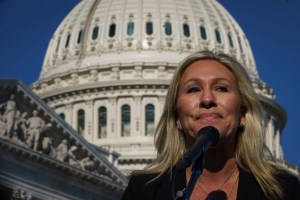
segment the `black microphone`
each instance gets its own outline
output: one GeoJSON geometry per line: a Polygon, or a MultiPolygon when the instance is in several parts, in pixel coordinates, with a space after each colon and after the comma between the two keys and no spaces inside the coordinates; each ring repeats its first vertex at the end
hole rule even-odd
{"type": "Polygon", "coordinates": [[[211,126],[207,126],[201,129],[200,129],[197,135],[196,140],[195,142],[181,159],[177,165],[177,169],[185,169],[191,165],[194,162],[207,150],[209,146],[213,146],[217,144],[220,136],[218,131],[215,127],[211,126]]]}

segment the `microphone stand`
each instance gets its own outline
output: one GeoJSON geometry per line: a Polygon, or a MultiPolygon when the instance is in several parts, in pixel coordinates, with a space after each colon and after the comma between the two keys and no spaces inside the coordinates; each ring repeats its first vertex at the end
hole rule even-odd
{"type": "MultiPolygon", "coordinates": [[[[198,179],[202,173],[204,166],[203,153],[194,163],[193,167],[192,168],[192,173],[189,181],[187,187],[182,190],[180,190],[176,192],[176,197],[173,199],[180,199],[189,200],[195,186],[198,179]]],[[[177,173],[175,172],[173,179],[173,190],[174,188],[174,180],[177,173]]],[[[176,169],[175,171],[177,171],[176,169]]]]}
{"type": "Polygon", "coordinates": [[[203,154],[195,161],[195,162],[192,168],[192,172],[191,177],[187,186],[186,189],[185,196],[186,194],[185,200],[189,200],[195,186],[198,179],[202,173],[204,165],[203,154]]]}

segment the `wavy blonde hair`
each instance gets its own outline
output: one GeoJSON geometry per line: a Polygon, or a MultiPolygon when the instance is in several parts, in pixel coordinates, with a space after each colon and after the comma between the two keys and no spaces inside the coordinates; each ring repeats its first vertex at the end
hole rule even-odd
{"type": "Polygon", "coordinates": [[[252,86],[252,83],[246,71],[239,62],[227,54],[208,51],[202,51],[193,54],[184,59],[180,64],[173,76],[166,98],[164,109],[154,135],[155,142],[155,146],[157,150],[157,158],[148,166],[143,170],[134,172],[134,174],[158,174],[157,178],[166,172],[172,172],[172,169],[186,152],[185,141],[185,136],[183,132],[178,130],[176,126],[176,121],[177,115],[176,106],[178,94],[178,87],[179,81],[187,67],[193,63],[200,60],[214,60],[222,64],[229,69],[237,81],[240,95],[245,112],[246,124],[242,132],[237,134],[237,146],[235,156],[238,164],[240,168],[253,174],[267,197],[271,199],[281,199],[283,193],[275,177],[275,173],[280,169],[273,160],[268,158],[265,153],[266,148],[264,144],[264,140],[265,128],[263,124],[264,118],[258,98],[252,86]]]}

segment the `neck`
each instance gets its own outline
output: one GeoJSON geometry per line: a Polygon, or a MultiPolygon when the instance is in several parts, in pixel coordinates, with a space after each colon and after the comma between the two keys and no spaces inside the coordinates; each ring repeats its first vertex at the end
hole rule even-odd
{"type": "Polygon", "coordinates": [[[206,163],[205,161],[205,166],[202,173],[200,180],[201,182],[210,183],[220,183],[216,185],[218,185],[223,183],[233,172],[238,170],[238,167],[235,158],[230,158],[225,161],[224,161],[222,165],[219,165],[217,166],[212,163],[206,163]]]}
{"type": "MultiPolygon", "coordinates": [[[[227,200],[230,197],[236,198],[237,190],[235,189],[238,182],[238,177],[239,172],[237,163],[235,158],[235,154],[234,150],[230,151],[223,149],[224,150],[212,148],[205,152],[204,159],[204,168],[201,175],[197,181],[194,194],[193,195],[197,197],[196,199],[204,199],[210,196],[219,199],[219,198],[224,199],[224,194],[227,200]]],[[[189,167],[186,172],[187,177],[187,181],[189,180],[191,173],[192,167],[189,167]]]]}
{"type": "Polygon", "coordinates": [[[211,172],[217,172],[227,168],[227,167],[231,168],[233,163],[236,164],[235,153],[235,143],[221,142],[219,144],[212,148],[210,148],[205,152],[204,157],[205,165],[205,169],[211,172]]]}

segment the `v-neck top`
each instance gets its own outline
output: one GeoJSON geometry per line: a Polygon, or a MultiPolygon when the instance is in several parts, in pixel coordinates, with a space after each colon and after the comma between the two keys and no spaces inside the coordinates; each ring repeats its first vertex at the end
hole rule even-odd
{"type": "MultiPolygon", "coordinates": [[[[176,176],[176,180],[172,184],[172,179],[169,173],[164,174],[158,178],[154,180],[155,175],[139,175],[131,177],[127,187],[123,195],[122,200],[173,200],[173,191],[178,191],[184,189],[186,186],[186,174],[184,170],[178,172],[176,176]]],[[[261,188],[255,178],[252,174],[242,170],[240,170],[239,177],[237,197],[237,200],[267,200],[267,198],[264,194],[261,188]]],[[[279,182],[285,194],[283,200],[300,200],[300,185],[299,181],[296,177],[289,174],[282,174],[277,176],[279,182]]]]}

